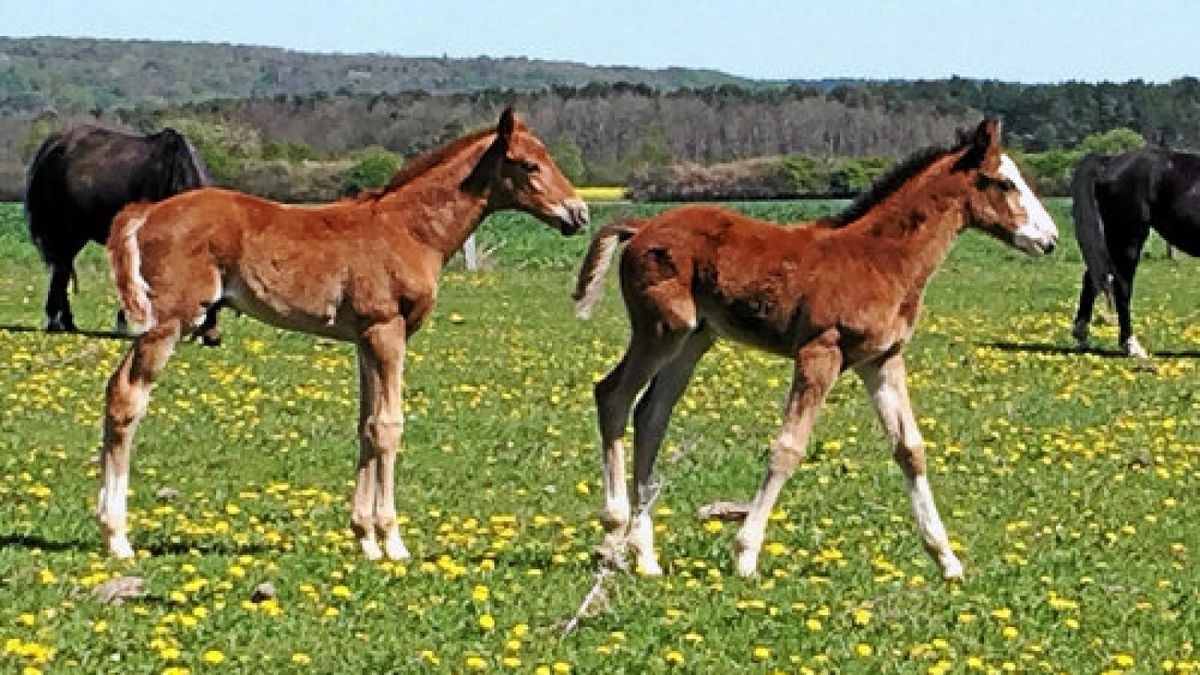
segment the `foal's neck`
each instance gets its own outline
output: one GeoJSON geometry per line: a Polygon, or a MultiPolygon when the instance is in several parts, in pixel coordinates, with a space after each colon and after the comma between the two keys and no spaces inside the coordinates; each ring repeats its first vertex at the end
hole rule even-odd
{"type": "Polygon", "coordinates": [[[883,201],[880,205],[846,228],[849,231],[896,242],[895,263],[917,287],[923,287],[933,273],[945,259],[957,235],[963,228],[966,215],[962,188],[957,177],[948,177],[943,179],[914,180],[911,187],[905,187],[883,201]]]}
{"type": "Polygon", "coordinates": [[[446,162],[382,197],[379,202],[381,210],[399,219],[399,224],[416,240],[439,255],[443,264],[459,249],[492,209],[487,194],[472,193],[460,187],[471,167],[461,162],[446,162]]]}

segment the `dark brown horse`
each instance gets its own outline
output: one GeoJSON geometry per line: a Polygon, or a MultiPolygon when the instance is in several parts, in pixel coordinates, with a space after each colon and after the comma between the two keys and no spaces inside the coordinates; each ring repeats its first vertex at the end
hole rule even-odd
{"type": "Polygon", "coordinates": [[[396,449],[402,431],[401,386],[405,345],[431,313],[442,267],[488,214],[505,209],[523,210],[569,234],[587,225],[588,211],[535,135],[506,110],[495,128],[468,135],[409,162],[384,189],[356,199],[313,208],[290,206],[218,188],[189,192],[157,204],[130,206],[117,217],[107,245],[121,302],[140,334],[108,383],[102,458],[102,482],[97,511],[110,553],[121,558],[134,554],[126,535],[126,501],[131,443],[136,425],[146,412],[151,386],[183,332],[203,320],[206,311],[219,301],[276,326],[352,342],[357,345],[360,397],[358,470],[351,506],[351,525],[367,558],[408,558],[397,524],[393,490],[396,449]]]}
{"type": "MultiPolygon", "coordinates": [[[[107,239],[112,219],[127,204],[142,201],[157,201],[181,192],[212,184],[202,157],[181,134],[170,128],[143,136],[91,125],[81,125],[59,134],[53,134],[43,142],[28,170],[25,205],[31,238],[51,272],[45,309],[47,331],[75,331],[76,327],[69,303],[68,286],[73,273],[73,260],[90,240],[103,244],[107,239]]],[[[205,342],[217,340],[214,315],[213,331],[205,342]]],[[[119,331],[123,321],[118,317],[119,331]]]]}
{"type": "Polygon", "coordinates": [[[682,207],[651,218],[612,224],[598,231],[582,267],[576,292],[577,312],[585,317],[598,297],[606,269],[619,241],[628,240],[620,265],[620,283],[633,334],[622,360],[595,388],[604,461],[605,504],[601,517],[608,530],[600,554],[617,557],[628,540],[643,572],[661,573],[653,547],[653,526],[646,508],[633,523],[625,481],[622,437],[635,398],[633,503],[642,505],[649,496],[653,465],[673,408],[683,392],[698,361],[722,335],[792,360],[795,372],[781,430],[772,444],[768,470],[736,541],[736,568],[743,575],[754,574],[767,520],[782,487],[802,459],[822,401],[841,372],[853,368],[859,373],[892,443],[895,458],[904,474],[921,538],[947,578],[959,578],[964,572],[949,543],[927,480],[923,443],[906,389],[903,353],[918,319],[924,287],[964,227],[976,227],[1029,254],[1039,256],[1055,248],[1056,226],[1001,148],[999,123],[986,121],[952,148],[921,152],[895,169],[839,216],[805,226],[781,227],[709,205],[682,207]]]}

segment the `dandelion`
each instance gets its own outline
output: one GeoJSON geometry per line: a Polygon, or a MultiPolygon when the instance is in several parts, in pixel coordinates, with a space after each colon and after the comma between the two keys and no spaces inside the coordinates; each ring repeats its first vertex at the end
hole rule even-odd
{"type": "Polygon", "coordinates": [[[756,646],[752,652],[752,656],[755,661],[764,661],[768,659],[771,653],[769,648],[764,646],[756,646]]]}
{"type": "Polygon", "coordinates": [[[1112,656],[1114,664],[1121,668],[1125,669],[1132,668],[1135,664],[1135,660],[1133,656],[1127,653],[1118,653],[1112,656]]]}
{"type": "Polygon", "coordinates": [[[486,660],[480,656],[472,654],[466,657],[465,664],[468,670],[482,670],[486,668],[487,664],[486,660]]]}
{"type": "Polygon", "coordinates": [[[495,625],[495,620],[493,616],[489,614],[483,614],[478,617],[478,624],[484,631],[490,631],[494,629],[495,625]]]}
{"type": "Polygon", "coordinates": [[[855,653],[858,657],[865,658],[871,656],[873,652],[871,645],[864,643],[858,643],[854,649],[855,653]]]}
{"type": "Polygon", "coordinates": [[[853,621],[855,625],[862,627],[869,625],[872,617],[870,611],[864,608],[859,608],[854,612],[853,621]]]}
{"type": "Polygon", "coordinates": [[[220,664],[225,661],[225,655],[220,651],[215,649],[206,651],[203,653],[202,658],[203,662],[214,665],[220,664]]]}
{"type": "Polygon", "coordinates": [[[664,657],[664,659],[669,666],[678,666],[684,663],[684,656],[681,652],[671,649],[673,650],[668,650],[664,657]]]}
{"type": "Polygon", "coordinates": [[[308,654],[301,652],[297,652],[292,654],[291,658],[291,662],[298,665],[307,665],[311,662],[311,658],[308,654]]]}

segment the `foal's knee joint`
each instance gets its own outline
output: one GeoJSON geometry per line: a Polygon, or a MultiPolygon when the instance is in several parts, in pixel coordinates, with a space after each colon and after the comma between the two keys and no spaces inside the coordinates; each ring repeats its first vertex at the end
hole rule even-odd
{"type": "Polygon", "coordinates": [[[923,442],[897,443],[893,451],[893,457],[896,462],[907,474],[922,475],[926,472],[926,461],[923,442]]]}
{"type": "Polygon", "coordinates": [[[361,434],[373,447],[389,448],[394,446],[400,437],[403,429],[403,422],[399,420],[394,420],[372,417],[362,426],[361,434]]]}
{"type": "Polygon", "coordinates": [[[791,475],[806,456],[805,446],[781,439],[777,439],[771,446],[769,461],[769,471],[791,475]]]}

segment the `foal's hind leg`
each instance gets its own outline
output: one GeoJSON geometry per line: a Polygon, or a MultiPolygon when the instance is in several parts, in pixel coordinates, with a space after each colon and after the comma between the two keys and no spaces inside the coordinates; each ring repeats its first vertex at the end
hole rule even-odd
{"type": "Polygon", "coordinates": [[[684,330],[635,326],[627,350],[621,361],[594,389],[603,455],[605,504],[600,516],[606,530],[604,539],[597,552],[600,557],[619,562],[628,532],[631,511],[625,478],[623,436],[633,401],[660,368],[676,354],[688,333],[684,330]]]}
{"type": "Polygon", "coordinates": [[[634,413],[634,462],[633,503],[637,505],[639,513],[630,527],[629,542],[636,557],[638,567],[643,573],[651,575],[662,574],[654,549],[654,532],[652,518],[646,507],[653,496],[652,475],[656,457],[664,438],[673,408],[685,390],[701,357],[711,348],[716,338],[714,334],[706,330],[689,336],[677,356],[660,369],[638,401],[634,413]]]}
{"type": "Polygon", "coordinates": [[[917,526],[925,548],[938,564],[945,579],[962,579],[964,568],[952,550],[943,524],[939,516],[926,475],[926,464],[923,439],[912,411],[905,380],[905,368],[901,354],[893,354],[880,361],[869,363],[858,369],[881,421],[893,445],[894,458],[904,474],[917,526]]]}
{"type": "Polygon", "coordinates": [[[128,540],[126,527],[127,497],[132,440],[137,425],[145,415],[153,381],[165,365],[180,334],[180,325],[178,321],[159,324],[136,340],[110,378],[107,388],[103,444],[101,455],[102,486],[99,494],[96,513],[110,553],[117,558],[131,558],[134,552],[128,540]]]}
{"type": "Polygon", "coordinates": [[[397,318],[390,322],[373,326],[366,331],[359,342],[358,358],[360,378],[360,453],[351,509],[352,527],[366,556],[370,559],[378,559],[384,555],[393,560],[406,560],[411,556],[400,535],[396,515],[394,491],[394,470],[397,448],[403,430],[402,391],[403,361],[406,337],[404,320],[397,318]],[[383,549],[377,542],[376,535],[384,539],[383,549]]]}
{"type": "Polygon", "coordinates": [[[831,330],[805,345],[797,354],[794,378],[785,409],[783,426],[771,446],[767,473],[751,505],[745,521],[735,540],[735,559],[737,572],[745,577],[756,573],[758,555],[764,540],[766,523],[782,488],[806,454],[806,447],[821,405],[840,372],[842,359],[837,343],[838,334],[831,330]]]}

